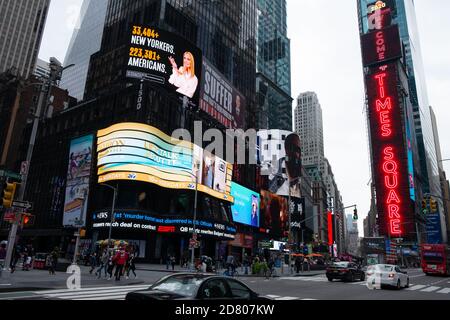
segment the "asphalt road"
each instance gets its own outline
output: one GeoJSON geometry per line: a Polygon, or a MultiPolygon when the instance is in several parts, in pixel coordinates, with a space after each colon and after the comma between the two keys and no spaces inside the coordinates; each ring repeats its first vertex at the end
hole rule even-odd
{"type": "MultiPolygon", "coordinates": [[[[238,278],[259,293],[277,300],[450,300],[450,278],[432,277],[424,275],[420,269],[408,270],[411,285],[409,289],[397,290],[393,289],[369,290],[364,282],[347,283],[339,281],[329,282],[323,274],[309,277],[283,277],[267,279],[252,277],[238,278]]],[[[119,282],[112,280],[97,280],[95,276],[88,274],[87,269],[83,269],[80,290],[67,290],[66,281],[69,275],[62,273],[53,276],[41,271],[19,272],[13,275],[8,275],[0,280],[0,300],[123,300],[127,292],[144,289],[168,273],[138,270],[138,279],[132,277],[128,281],[124,278],[119,282]]]]}

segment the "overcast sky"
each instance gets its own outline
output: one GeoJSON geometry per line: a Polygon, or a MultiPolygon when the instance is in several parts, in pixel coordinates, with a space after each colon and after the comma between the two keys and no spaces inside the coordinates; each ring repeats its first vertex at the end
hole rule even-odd
{"type": "MultiPolygon", "coordinates": [[[[364,92],[357,14],[356,0],[335,1],[325,0],[288,0],[288,34],[291,39],[292,85],[292,94],[295,99],[301,92],[312,91],[317,92],[323,111],[325,154],[332,166],[336,180],[346,206],[357,204],[360,214],[359,229],[363,237],[363,221],[370,207],[370,168],[366,120],[363,110],[364,92]]],[[[450,23],[448,16],[450,9],[450,0],[415,0],[416,10],[430,103],[433,107],[436,114],[443,158],[450,159],[450,43],[449,39],[450,23]]],[[[63,62],[83,0],[53,0],[51,4],[39,58],[47,60],[53,55],[63,62]]],[[[450,162],[445,162],[444,167],[450,177],[450,162]]],[[[352,214],[351,208],[346,214],[352,214]]]]}

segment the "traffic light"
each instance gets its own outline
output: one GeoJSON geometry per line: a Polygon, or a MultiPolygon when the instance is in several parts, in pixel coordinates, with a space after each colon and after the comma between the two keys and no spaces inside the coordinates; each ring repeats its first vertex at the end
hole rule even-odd
{"type": "Polygon", "coordinates": [[[358,212],[356,208],[354,210],[353,220],[358,220],[358,212]]]}
{"type": "Polygon", "coordinates": [[[0,205],[1,205],[5,208],[10,208],[12,207],[12,203],[14,200],[15,195],[18,183],[14,182],[13,183],[5,182],[1,201],[0,205]]]}
{"type": "Polygon", "coordinates": [[[424,198],[424,200],[422,200],[422,209],[424,212],[427,208],[427,202],[424,198]]]}
{"type": "Polygon", "coordinates": [[[22,226],[25,227],[29,227],[34,225],[35,217],[34,215],[28,214],[23,214],[22,217],[22,226]]]}
{"type": "Polygon", "coordinates": [[[83,238],[86,236],[86,229],[81,229],[80,232],[80,237],[83,238]]]}
{"type": "Polygon", "coordinates": [[[430,208],[432,213],[436,213],[438,212],[438,208],[437,201],[433,199],[431,199],[430,202],[430,208]]]}

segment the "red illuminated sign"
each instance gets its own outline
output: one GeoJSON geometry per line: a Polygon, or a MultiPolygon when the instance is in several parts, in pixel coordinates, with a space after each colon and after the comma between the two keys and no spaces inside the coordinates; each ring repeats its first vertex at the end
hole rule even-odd
{"type": "Polygon", "coordinates": [[[159,226],[157,230],[157,232],[162,233],[175,233],[176,231],[176,227],[174,226],[159,226]]]}
{"type": "Polygon", "coordinates": [[[333,236],[333,215],[331,211],[329,211],[328,214],[328,242],[329,246],[333,245],[334,241],[333,236]]]}
{"type": "Polygon", "coordinates": [[[363,58],[363,64],[365,67],[380,63],[387,62],[387,61],[400,58],[402,54],[400,38],[398,26],[394,25],[383,29],[374,31],[366,34],[361,37],[361,41],[363,58]]]}
{"type": "Polygon", "coordinates": [[[366,82],[369,106],[369,114],[374,176],[376,188],[378,213],[380,224],[380,233],[384,235],[388,234],[393,237],[400,237],[407,236],[412,226],[408,221],[412,218],[413,211],[409,197],[409,179],[406,149],[406,141],[403,128],[403,112],[400,107],[397,85],[398,72],[395,64],[390,64],[370,69],[366,77],[366,82]]]}

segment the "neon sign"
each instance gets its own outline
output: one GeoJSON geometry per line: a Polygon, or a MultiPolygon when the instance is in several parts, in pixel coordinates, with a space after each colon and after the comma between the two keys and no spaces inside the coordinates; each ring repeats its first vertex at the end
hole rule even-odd
{"type": "Polygon", "coordinates": [[[407,222],[412,214],[409,187],[408,158],[406,152],[406,141],[403,130],[402,111],[399,102],[399,93],[397,87],[397,69],[396,64],[389,64],[370,68],[366,78],[367,91],[369,106],[373,167],[377,198],[377,205],[381,234],[388,234],[393,237],[405,237],[411,227],[407,222]]]}

